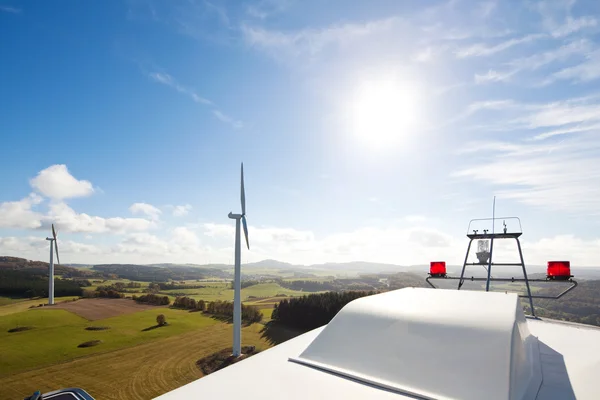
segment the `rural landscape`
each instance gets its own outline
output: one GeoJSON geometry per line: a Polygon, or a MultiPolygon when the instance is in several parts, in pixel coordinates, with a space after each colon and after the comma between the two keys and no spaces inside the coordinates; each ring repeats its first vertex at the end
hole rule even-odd
{"type": "MultiPolygon", "coordinates": [[[[225,265],[130,265],[56,266],[56,305],[47,306],[48,263],[0,256],[0,398],[22,398],[36,390],[46,391],[69,386],[83,387],[97,399],[145,399],[154,397],[197,379],[225,365],[216,362],[214,357],[227,357],[231,351],[233,302],[232,267],[225,265]]],[[[427,287],[424,279],[427,269],[362,263],[303,267],[268,260],[244,266],[242,280],[242,343],[251,353],[260,352],[297,335],[328,323],[343,306],[353,299],[378,292],[408,287],[427,287]],[[359,272],[368,268],[377,272],[359,272]]],[[[579,288],[558,301],[540,300],[536,302],[537,315],[600,326],[600,280],[585,279],[580,281],[579,288]]],[[[520,291],[518,284],[507,284],[494,289],[520,291]]],[[[533,287],[536,292],[548,289],[533,287]]]]}

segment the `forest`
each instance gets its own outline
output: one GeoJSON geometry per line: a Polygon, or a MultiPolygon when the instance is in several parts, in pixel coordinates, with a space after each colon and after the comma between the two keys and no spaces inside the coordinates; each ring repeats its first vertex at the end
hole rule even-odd
{"type": "MultiPolygon", "coordinates": [[[[0,296],[28,298],[35,297],[48,297],[48,277],[35,274],[28,271],[12,270],[0,269],[0,296]]],[[[55,297],[66,296],[82,296],[82,288],[79,283],[81,281],[67,280],[57,278],[55,281],[55,297]]]]}
{"type": "Polygon", "coordinates": [[[272,315],[273,320],[288,326],[305,332],[327,324],[347,303],[358,298],[375,294],[377,292],[369,291],[346,291],[344,292],[332,292],[313,294],[296,298],[286,299],[280,302],[274,309],[272,315]]]}

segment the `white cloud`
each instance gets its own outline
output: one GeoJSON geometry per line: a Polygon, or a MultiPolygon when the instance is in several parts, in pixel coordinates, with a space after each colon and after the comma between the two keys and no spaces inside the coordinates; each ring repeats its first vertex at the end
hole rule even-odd
{"type": "Polygon", "coordinates": [[[162,212],[156,207],[150,204],[144,203],[135,203],[130,206],[129,210],[134,214],[143,214],[149,217],[153,220],[158,220],[162,212]]]}
{"type": "Polygon", "coordinates": [[[508,143],[503,146],[495,146],[483,147],[479,152],[480,158],[470,166],[460,169],[452,175],[456,177],[469,178],[497,188],[496,193],[502,198],[515,200],[536,207],[582,215],[600,215],[597,207],[600,196],[600,172],[597,155],[600,150],[600,143],[594,135],[583,135],[557,143],[549,143],[527,142],[522,144],[508,143]]]}
{"type": "Polygon", "coordinates": [[[584,62],[577,65],[565,68],[553,74],[545,83],[550,83],[556,80],[570,80],[576,82],[587,82],[598,79],[600,78],[600,49],[589,54],[584,62]]]}
{"type": "Polygon", "coordinates": [[[233,239],[235,233],[235,229],[234,225],[228,224],[224,224],[206,223],[203,225],[204,229],[204,235],[212,237],[232,237],[233,239]]]}
{"type": "MultiPolygon", "coordinates": [[[[152,72],[147,75],[154,81],[170,87],[174,89],[178,92],[188,96],[194,101],[198,103],[210,106],[216,105],[211,101],[197,94],[195,90],[180,84],[177,80],[167,73],[159,72],[152,72]]],[[[212,112],[215,117],[222,122],[229,124],[234,128],[238,129],[243,127],[243,122],[232,118],[221,111],[217,109],[213,109],[212,112]]]]}
{"type": "Polygon", "coordinates": [[[180,226],[172,229],[171,234],[171,241],[175,244],[185,249],[186,248],[188,249],[197,247],[200,245],[200,241],[196,233],[192,230],[186,227],[180,226]]]}
{"type": "Polygon", "coordinates": [[[145,231],[155,227],[155,222],[150,220],[139,218],[123,218],[119,217],[109,218],[105,218],[76,212],[65,203],[59,202],[50,205],[48,214],[46,220],[55,224],[59,230],[66,232],[99,233],[116,233],[120,234],[133,231],[145,231]]]}
{"type": "MultiPolygon", "coordinates": [[[[364,227],[346,232],[337,232],[318,239],[311,231],[301,231],[290,228],[252,228],[251,239],[254,245],[251,252],[244,250],[243,261],[250,262],[271,258],[298,264],[313,264],[329,262],[369,261],[404,265],[425,264],[434,259],[444,260],[451,264],[459,264],[463,260],[466,243],[463,239],[438,230],[415,226],[410,228],[384,227],[364,227]]],[[[60,241],[61,261],[75,263],[138,263],[183,262],[201,263],[216,262],[232,263],[234,251],[230,245],[214,248],[206,245],[193,231],[186,227],[176,227],[164,238],[144,232],[128,234],[116,245],[89,244],[66,240],[60,241]]],[[[523,240],[523,247],[528,264],[543,264],[549,259],[569,259],[577,266],[596,265],[600,246],[600,238],[583,239],[573,235],[563,235],[535,240],[523,240]]],[[[0,237],[0,254],[8,254],[35,260],[46,260],[48,245],[44,238],[34,237],[0,237]]],[[[227,243],[234,241],[232,232],[223,241],[227,243]]]]}
{"type": "Polygon", "coordinates": [[[88,181],[84,180],[78,180],[69,173],[66,165],[53,165],[39,172],[37,176],[29,181],[31,186],[44,196],[58,200],[77,197],[83,197],[91,195],[94,191],[92,184],[88,181]]]}
{"type": "Polygon", "coordinates": [[[234,128],[239,129],[243,127],[243,122],[232,118],[229,116],[218,110],[212,110],[212,112],[215,116],[215,117],[221,121],[230,125],[234,128]]]}
{"type": "Polygon", "coordinates": [[[412,224],[421,224],[427,221],[429,219],[428,218],[422,215],[410,215],[405,217],[404,216],[404,220],[412,224]]]}
{"type": "Polygon", "coordinates": [[[370,36],[374,34],[388,31],[401,20],[395,17],[385,18],[364,23],[350,23],[330,26],[326,28],[318,29],[311,28],[292,32],[286,32],[266,29],[261,27],[242,25],[241,30],[245,41],[250,45],[265,51],[276,57],[284,56],[295,57],[303,55],[312,57],[333,45],[352,44],[358,39],[370,36]]]}
{"type": "Polygon", "coordinates": [[[193,208],[190,204],[186,204],[184,205],[179,205],[173,206],[172,216],[180,217],[188,215],[189,213],[193,208]]]}
{"type": "Polygon", "coordinates": [[[431,46],[429,46],[417,52],[413,57],[413,61],[414,61],[422,63],[430,62],[434,57],[434,52],[431,46]]]}
{"type": "Polygon", "coordinates": [[[41,260],[47,258],[48,242],[44,237],[39,237],[29,236],[27,237],[0,237],[0,254],[5,255],[9,255],[35,260],[41,260]]]}
{"type": "Polygon", "coordinates": [[[147,75],[154,81],[168,86],[174,89],[178,92],[186,95],[190,97],[195,102],[207,105],[213,105],[212,101],[209,100],[197,94],[195,90],[191,88],[184,86],[180,84],[170,75],[166,73],[158,72],[152,72],[147,75]]]}
{"type": "Polygon", "coordinates": [[[585,16],[578,18],[573,18],[568,16],[566,21],[563,25],[559,26],[552,31],[552,36],[559,38],[567,36],[571,34],[579,31],[586,28],[592,28],[597,26],[598,22],[596,18],[589,16],[585,16]]]}
{"type": "Polygon", "coordinates": [[[255,18],[261,19],[265,19],[274,15],[282,12],[289,8],[293,2],[293,0],[260,0],[252,4],[249,4],[246,9],[247,14],[255,18]]]}
{"type": "Polygon", "coordinates": [[[491,45],[484,43],[480,43],[458,49],[455,53],[458,58],[463,58],[483,56],[489,56],[508,49],[517,45],[536,41],[545,37],[545,34],[535,33],[537,34],[531,34],[518,38],[510,39],[495,45],[491,45]]]}
{"type": "Polygon", "coordinates": [[[475,83],[479,84],[491,82],[497,82],[508,81],[516,71],[500,72],[491,69],[485,74],[475,74],[475,83]]]}
{"type": "Polygon", "coordinates": [[[14,14],[19,14],[23,11],[22,10],[14,7],[0,5],[0,11],[1,11],[14,14]]]}
{"type": "Polygon", "coordinates": [[[476,18],[486,19],[487,18],[491,16],[497,8],[497,2],[495,1],[483,1],[476,6],[474,12],[476,18]]]}
{"type": "Polygon", "coordinates": [[[32,207],[41,203],[42,199],[39,195],[32,193],[27,197],[19,201],[0,203],[0,228],[15,228],[32,229],[39,228],[42,224],[43,215],[32,210],[32,207]]]}

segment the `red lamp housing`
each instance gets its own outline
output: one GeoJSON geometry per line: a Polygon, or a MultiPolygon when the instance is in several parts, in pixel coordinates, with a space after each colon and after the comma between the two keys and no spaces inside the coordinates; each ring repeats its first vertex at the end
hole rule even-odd
{"type": "Polygon", "coordinates": [[[432,277],[446,277],[446,263],[443,261],[434,261],[430,262],[430,270],[429,275],[432,277]]]}
{"type": "Polygon", "coordinates": [[[570,270],[570,261],[548,261],[547,266],[547,279],[552,280],[569,280],[572,276],[570,270]]]}

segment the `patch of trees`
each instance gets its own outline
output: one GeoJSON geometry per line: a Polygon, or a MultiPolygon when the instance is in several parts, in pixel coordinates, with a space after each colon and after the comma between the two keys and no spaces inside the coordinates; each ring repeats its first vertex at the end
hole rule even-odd
{"type": "MultiPolygon", "coordinates": [[[[203,311],[209,314],[222,317],[231,318],[233,317],[233,303],[226,301],[205,302],[204,300],[200,300],[196,301],[195,299],[187,297],[178,297],[173,304],[173,307],[193,310],[203,311]]],[[[242,304],[242,320],[247,323],[253,323],[262,321],[263,315],[256,307],[242,304]]]]}
{"type": "Polygon", "coordinates": [[[313,292],[326,291],[335,291],[341,289],[341,285],[333,283],[336,281],[324,282],[309,280],[299,280],[289,281],[279,280],[277,283],[281,286],[288,289],[299,291],[313,292]]]}
{"type": "MultiPolygon", "coordinates": [[[[48,271],[46,269],[45,274],[37,274],[30,270],[22,270],[0,269],[0,295],[11,297],[22,297],[26,298],[35,297],[48,297],[48,279],[47,275],[48,271]]],[[[62,279],[55,279],[55,296],[81,296],[82,292],[82,288],[75,281],[62,279]]]]}
{"type": "Polygon", "coordinates": [[[293,328],[304,331],[308,331],[324,325],[328,324],[335,315],[349,302],[362,297],[375,294],[377,292],[369,291],[348,291],[344,292],[330,292],[318,294],[313,294],[296,298],[286,299],[275,305],[272,315],[272,319],[293,328]]]}
{"type": "Polygon", "coordinates": [[[204,300],[199,300],[197,301],[193,298],[184,296],[180,297],[176,297],[176,298],[173,304],[173,308],[179,308],[191,310],[204,311],[206,310],[206,304],[204,300]]]}
{"type": "Polygon", "coordinates": [[[94,293],[96,293],[96,297],[107,298],[124,298],[124,294],[114,290],[98,290],[94,293]]]}
{"type": "Polygon", "coordinates": [[[383,288],[384,284],[380,282],[378,278],[365,276],[365,277],[342,279],[335,279],[330,281],[300,280],[287,281],[279,279],[276,282],[281,286],[292,290],[310,292],[331,291],[340,291],[344,290],[359,291],[365,291],[378,290],[383,288]]]}
{"type": "Polygon", "coordinates": [[[171,290],[192,289],[197,289],[204,288],[207,286],[203,285],[186,285],[185,282],[182,284],[178,284],[174,282],[160,282],[158,283],[160,291],[161,290],[171,290]]]}
{"type": "Polygon", "coordinates": [[[135,296],[137,295],[132,296],[132,299],[137,302],[155,305],[168,305],[170,304],[170,300],[168,296],[162,296],[154,294],[147,294],[140,296],[135,296]]]}

